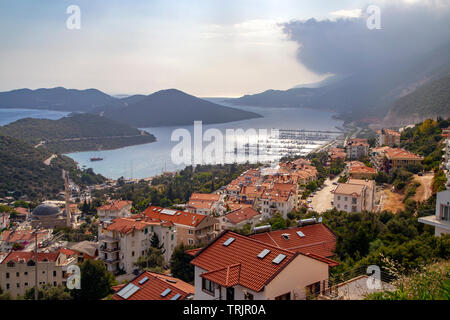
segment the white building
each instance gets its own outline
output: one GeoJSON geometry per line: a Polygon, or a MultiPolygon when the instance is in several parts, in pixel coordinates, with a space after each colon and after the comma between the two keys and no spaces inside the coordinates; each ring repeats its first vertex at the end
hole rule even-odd
{"type": "Polygon", "coordinates": [[[417,220],[422,223],[430,225],[435,227],[435,235],[438,236],[450,233],[450,190],[446,190],[438,193],[437,194],[435,215],[422,217],[417,220]]]}
{"type": "Polygon", "coordinates": [[[296,206],[296,202],[297,197],[296,193],[290,192],[285,192],[278,190],[268,190],[263,193],[260,201],[261,205],[261,213],[264,218],[269,218],[278,212],[286,219],[288,213],[292,212],[296,206]]]}
{"type": "Polygon", "coordinates": [[[311,254],[305,254],[287,250],[258,241],[242,235],[227,231],[204,248],[195,253],[195,257],[191,262],[195,268],[195,293],[194,300],[298,300],[305,299],[310,295],[316,295],[327,290],[329,263],[336,263],[331,260],[311,254]]]}
{"type": "Polygon", "coordinates": [[[101,228],[99,235],[100,253],[99,258],[105,261],[108,270],[112,272],[117,272],[123,269],[126,273],[130,273],[137,269],[135,265],[139,257],[145,255],[147,250],[151,245],[151,239],[155,233],[158,237],[161,245],[163,245],[165,263],[168,263],[175,247],[177,243],[177,235],[175,226],[169,222],[153,221],[149,219],[118,218],[111,222],[105,222],[101,228]]]}
{"type": "Polygon", "coordinates": [[[100,222],[107,221],[111,221],[117,218],[128,217],[131,215],[132,201],[117,200],[110,203],[104,205],[97,208],[97,212],[100,222]]]}
{"type": "Polygon", "coordinates": [[[361,212],[365,207],[365,200],[367,189],[367,187],[363,185],[357,184],[340,183],[333,192],[334,194],[333,205],[336,209],[348,212],[361,212]]]}

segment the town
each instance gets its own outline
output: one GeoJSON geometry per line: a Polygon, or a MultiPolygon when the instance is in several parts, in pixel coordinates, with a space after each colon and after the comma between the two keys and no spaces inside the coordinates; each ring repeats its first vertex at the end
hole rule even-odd
{"type": "Polygon", "coordinates": [[[345,299],[358,300],[385,297],[386,292],[398,292],[400,283],[407,281],[401,274],[413,275],[423,272],[418,266],[448,266],[450,246],[450,121],[438,118],[398,129],[358,130],[359,136],[348,134],[304,156],[287,156],[274,166],[267,164],[241,164],[189,167],[180,171],[140,180],[108,180],[104,183],[81,188],[72,181],[68,172],[64,171],[61,180],[64,191],[38,203],[10,195],[0,200],[0,299],[115,300],[323,300],[345,299]],[[69,290],[67,284],[80,275],[80,288],[69,290]],[[378,266],[381,270],[377,279],[367,271],[369,266],[378,266]],[[74,274],[72,266],[79,266],[80,274],[74,274]],[[371,279],[376,279],[376,286],[367,285],[371,279]],[[387,267],[393,264],[398,272],[393,272],[387,267]]]}

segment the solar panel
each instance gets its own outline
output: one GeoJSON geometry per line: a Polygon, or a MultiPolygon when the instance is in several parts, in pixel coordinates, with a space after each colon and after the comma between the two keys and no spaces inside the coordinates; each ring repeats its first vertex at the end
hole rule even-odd
{"type": "Polygon", "coordinates": [[[142,278],[139,282],[140,285],[141,283],[141,285],[145,283],[149,278],[147,277],[142,278]]]}
{"type": "Polygon", "coordinates": [[[127,299],[136,292],[140,289],[140,288],[135,285],[131,283],[130,283],[118,292],[117,294],[121,297],[125,299],[127,299]]]}
{"type": "Polygon", "coordinates": [[[301,237],[305,237],[305,236],[302,231],[297,231],[298,236],[301,237]]]}
{"type": "Polygon", "coordinates": [[[164,297],[168,295],[172,290],[168,288],[169,289],[164,290],[161,294],[162,297],[164,297]]]}
{"type": "Polygon", "coordinates": [[[258,258],[261,258],[262,259],[270,253],[271,251],[267,249],[262,250],[258,255],[258,258]]]}
{"type": "Polygon", "coordinates": [[[178,293],[169,300],[176,300],[180,298],[182,296],[178,293]]]}
{"type": "Polygon", "coordinates": [[[222,244],[225,246],[229,246],[235,239],[236,238],[231,237],[222,244]]]}
{"type": "Polygon", "coordinates": [[[162,212],[161,213],[169,215],[175,215],[177,211],[175,210],[164,209],[160,211],[162,212]]]}
{"type": "Polygon", "coordinates": [[[276,258],[274,258],[272,262],[276,264],[280,264],[286,257],[287,256],[283,254],[279,254],[276,258]]]}

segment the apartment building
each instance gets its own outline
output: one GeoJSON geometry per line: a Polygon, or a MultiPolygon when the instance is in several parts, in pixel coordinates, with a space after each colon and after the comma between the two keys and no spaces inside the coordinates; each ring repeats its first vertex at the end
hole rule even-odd
{"type": "Polygon", "coordinates": [[[97,208],[97,212],[100,222],[107,221],[111,221],[117,218],[128,217],[131,215],[132,201],[116,200],[97,208]]]}
{"type": "Polygon", "coordinates": [[[349,184],[358,185],[362,185],[366,187],[364,203],[365,203],[365,207],[363,207],[363,210],[371,211],[373,210],[375,206],[375,202],[376,184],[374,180],[364,179],[357,179],[351,178],[346,182],[349,184]]]}
{"type": "Polygon", "coordinates": [[[188,212],[207,215],[211,215],[221,211],[221,203],[222,203],[220,194],[211,194],[197,193],[193,193],[189,200],[186,204],[186,208],[188,212]]]}
{"type": "Polygon", "coordinates": [[[189,300],[193,298],[195,289],[192,285],[181,280],[167,275],[145,271],[132,280],[128,284],[124,284],[113,287],[115,293],[112,297],[113,300],[189,300]]]}
{"type": "Polygon", "coordinates": [[[328,260],[311,254],[305,254],[284,249],[230,231],[226,231],[204,248],[194,252],[194,258],[191,262],[195,269],[195,300],[297,300],[306,299],[309,293],[323,291],[327,288],[329,267],[328,260]]]}
{"type": "Polygon", "coordinates": [[[405,167],[409,165],[419,165],[423,159],[423,157],[400,148],[393,148],[385,146],[385,147],[374,148],[372,151],[372,162],[375,166],[378,171],[382,171],[389,172],[394,169],[401,168],[405,167]]]}
{"type": "Polygon", "coordinates": [[[265,191],[261,198],[261,212],[264,218],[271,218],[274,214],[279,213],[286,219],[288,213],[292,212],[297,204],[297,191],[291,188],[291,186],[297,186],[295,185],[287,185],[283,188],[273,188],[265,191]]]}
{"type": "Polygon", "coordinates": [[[376,168],[366,166],[365,164],[359,161],[351,161],[346,164],[346,166],[345,173],[350,177],[356,179],[373,179],[377,172],[376,168]]]}
{"type": "Polygon", "coordinates": [[[8,228],[10,224],[10,215],[11,214],[2,212],[1,214],[0,212],[0,230],[2,230],[8,228]]]}
{"type": "Polygon", "coordinates": [[[142,213],[147,217],[154,220],[173,223],[176,228],[177,236],[177,244],[183,243],[186,245],[191,245],[209,242],[216,237],[219,231],[219,220],[215,217],[183,211],[162,208],[160,207],[150,206],[142,213]]]}
{"type": "Polygon", "coordinates": [[[401,137],[400,133],[394,130],[386,129],[382,129],[377,131],[377,135],[376,140],[377,146],[381,147],[382,146],[388,146],[392,147],[396,146],[400,146],[400,137],[401,137]]]}
{"type": "Polygon", "coordinates": [[[359,159],[363,157],[367,157],[369,153],[369,145],[367,142],[363,142],[350,140],[347,145],[347,158],[350,159],[359,159]]]}
{"type": "MultiPolygon", "coordinates": [[[[13,230],[5,230],[0,236],[0,247],[1,251],[8,251],[12,249],[15,244],[22,246],[23,250],[30,246],[34,246],[36,236],[33,230],[29,229],[15,229],[13,230]]],[[[37,236],[38,243],[48,239],[52,236],[52,230],[48,229],[38,231],[37,236]]]]}
{"type": "MultiPolygon", "coordinates": [[[[4,291],[8,292],[14,297],[19,296],[23,296],[27,290],[35,286],[36,265],[35,252],[11,251],[3,260],[0,264],[0,286],[4,291]]],[[[61,249],[57,251],[49,253],[39,252],[37,255],[37,262],[38,284],[40,286],[47,284],[55,286],[61,285],[65,286],[68,278],[67,269],[71,264],[77,264],[76,253],[68,249],[61,249]]]]}
{"type": "Polygon", "coordinates": [[[135,264],[140,256],[144,256],[146,251],[151,245],[151,239],[155,233],[158,237],[161,245],[163,246],[165,263],[168,263],[173,251],[177,244],[177,233],[174,225],[169,222],[164,222],[147,218],[129,217],[131,218],[119,218],[112,221],[107,221],[102,224],[99,235],[99,258],[104,261],[109,271],[116,273],[122,270],[128,273],[133,272],[136,268],[135,264]]]}
{"type": "Polygon", "coordinates": [[[365,210],[366,204],[365,204],[367,188],[366,186],[358,184],[341,183],[334,189],[333,207],[339,210],[350,212],[359,212],[365,210]]]}
{"type": "Polygon", "coordinates": [[[448,189],[437,193],[436,204],[435,215],[423,217],[419,218],[418,221],[425,224],[429,225],[434,226],[435,230],[435,235],[439,236],[443,234],[450,234],[450,190],[448,189]]]}

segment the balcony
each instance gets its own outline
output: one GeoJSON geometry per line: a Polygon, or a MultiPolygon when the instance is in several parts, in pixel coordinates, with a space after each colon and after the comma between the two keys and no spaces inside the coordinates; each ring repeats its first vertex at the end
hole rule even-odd
{"type": "Polygon", "coordinates": [[[101,246],[100,247],[100,251],[110,253],[112,253],[120,251],[120,247],[119,246],[111,247],[110,247],[103,245],[101,246]]]}
{"type": "Polygon", "coordinates": [[[117,243],[119,242],[119,238],[114,238],[105,236],[105,237],[102,238],[101,241],[107,243],[117,243]]]}

